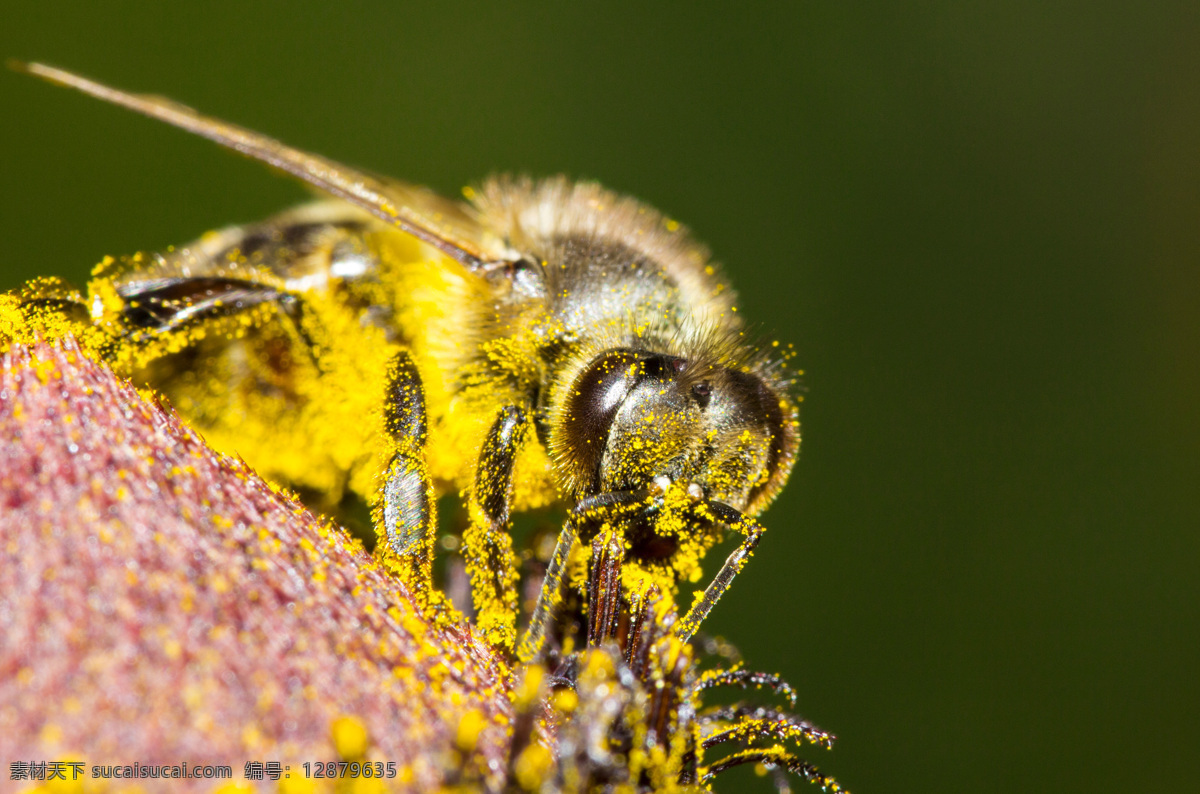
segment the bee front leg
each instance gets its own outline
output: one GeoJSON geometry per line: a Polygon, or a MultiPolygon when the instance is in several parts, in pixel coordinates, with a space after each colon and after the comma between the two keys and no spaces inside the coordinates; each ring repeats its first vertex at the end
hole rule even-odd
{"type": "Polygon", "coordinates": [[[515,458],[527,435],[528,423],[525,410],[517,406],[507,406],[500,411],[488,434],[478,459],[474,484],[468,499],[469,523],[463,535],[463,550],[477,613],[477,626],[493,645],[505,651],[512,651],[515,641],[518,600],[518,571],[509,528],[512,493],[512,477],[515,458]]]}
{"type": "Polygon", "coordinates": [[[685,642],[690,640],[736,576],[744,568],[766,530],[753,519],[722,503],[713,501],[705,503],[711,517],[745,536],[741,543],[727,558],[722,567],[703,593],[698,594],[695,602],[683,619],[676,626],[675,635],[685,642]]]}
{"type": "Polygon", "coordinates": [[[521,663],[530,664],[540,659],[555,612],[561,602],[561,590],[571,553],[580,538],[580,526],[584,527],[584,537],[592,533],[596,521],[615,520],[645,508],[652,493],[647,490],[632,490],[595,495],[581,500],[572,510],[559,535],[544,577],[541,589],[527,629],[518,647],[517,658],[521,663]]]}
{"type": "Polygon", "coordinates": [[[425,447],[427,439],[427,418],[423,387],[418,370],[408,353],[402,351],[393,357],[389,366],[387,391],[384,411],[385,425],[393,453],[385,472],[376,512],[376,527],[383,558],[391,566],[419,600],[427,603],[432,592],[432,562],[436,525],[436,503],[425,459],[425,447]]]}
{"type": "Polygon", "coordinates": [[[527,629],[518,647],[517,658],[522,664],[531,664],[540,657],[546,638],[549,622],[554,611],[561,601],[560,591],[570,555],[578,537],[575,525],[572,521],[568,520],[559,535],[542,583],[541,589],[527,629]]]}

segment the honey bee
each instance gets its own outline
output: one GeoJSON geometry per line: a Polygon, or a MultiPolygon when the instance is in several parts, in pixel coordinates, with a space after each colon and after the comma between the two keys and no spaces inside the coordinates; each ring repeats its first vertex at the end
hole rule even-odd
{"type": "MultiPolygon", "coordinates": [[[[704,692],[715,687],[767,688],[794,701],[792,689],[776,677],[734,666],[699,672],[692,637],[755,549],[765,529],[754,519],[784,487],[799,446],[798,404],[782,351],[749,340],[728,285],[707,253],[682,226],[639,202],[587,182],[498,177],[465,191],[465,203],[352,169],[161,98],[129,94],[47,65],[12,64],[16,68],[195,133],[296,177],[327,197],[253,225],[229,227],[164,253],[103,260],[83,292],[55,279],[39,279],[0,299],[0,345],[73,334],[83,349],[166,397],[216,448],[239,454],[259,473],[333,508],[348,491],[371,504],[378,555],[434,621],[467,602],[479,633],[515,667],[508,783],[528,790],[671,789],[705,785],[725,770],[748,762],[790,772],[835,792],[840,785],[780,745],[781,741],[831,746],[834,736],[789,713],[751,704],[703,707],[704,692]],[[469,594],[453,601],[433,582],[438,496],[458,492],[467,510],[460,541],[469,594]],[[565,507],[566,520],[524,582],[530,597],[521,601],[522,558],[510,527],[513,514],[546,506],[565,507]],[[679,618],[679,585],[702,581],[702,560],[730,529],[740,542],[679,618]],[[738,749],[707,763],[704,753],[733,744],[738,749]]],[[[483,785],[466,762],[447,781],[483,785]]]]}
{"type": "Polygon", "coordinates": [[[126,93],[51,66],[19,63],[16,68],[192,132],[300,179],[328,197],[256,224],[215,231],[180,249],[101,263],[84,294],[52,280],[33,284],[23,292],[22,311],[46,324],[61,316],[118,370],[158,389],[218,447],[241,454],[257,471],[280,483],[320,494],[358,493],[372,505],[379,554],[424,605],[448,607],[432,576],[439,494],[462,492],[468,520],[460,542],[478,629],[497,650],[524,663],[569,651],[577,632],[591,645],[624,636],[637,606],[662,594],[675,599],[681,582],[699,582],[704,555],[731,529],[741,540],[671,631],[687,643],[749,558],[765,530],[755,519],[785,485],[799,446],[797,405],[782,354],[749,341],[731,290],[706,251],[683,227],[639,202],[584,181],[498,177],[466,191],[463,203],[356,170],[160,98],[126,93]],[[521,637],[520,563],[510,528],[512,514],[550,504],[568,510],[521,637]],[[563,614],[589,624],[576,629],[563,614]]]}

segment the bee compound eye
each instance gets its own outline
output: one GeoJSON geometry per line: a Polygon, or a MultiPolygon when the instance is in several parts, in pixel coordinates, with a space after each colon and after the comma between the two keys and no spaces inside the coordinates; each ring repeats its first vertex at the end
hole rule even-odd
{"type": "Polygon", "coordinates": [[[605,353],[593,360],[576,380],[572,388],[568,406],[569,415],[572,421],[580,424],[591,438],[600,438],[606,436],[615,414],[633,387],[643,374],[644,368],[636,355],[628,351],[614,350],[605,353]]]}
{"type": "Polygon", "coordinates": [[[604,352],[585,367],[572,385],[565,403],[564,420],[559,429],[566,450],[581,481],[586,481],[595,486],[613,422],[622,405],[646,371],[639,357],[631,351],[617,349],[604,352]]]}
{"type": "Polygon", "coordinates": [[[674,356],[621,349],[610,349],[595,357],[576,378],[563,405],[562,421],[556,426],[557,447],[565,452],[575,479],[585,489],[632,487],[648,473],[659,471],[668,453],[686,433],[684,427],[697,402],[703,409],[709,395],[696,396],[690,407],[686,391],[676,388],[688,361],[674,356]]]}
{"type": "Polygon", "coordinates": [[[691,391],[697,402],[701,408],[706,408],[711,399],[712,392],[709,383],[705,382],[700,382],[693,385],[691,391]]]}

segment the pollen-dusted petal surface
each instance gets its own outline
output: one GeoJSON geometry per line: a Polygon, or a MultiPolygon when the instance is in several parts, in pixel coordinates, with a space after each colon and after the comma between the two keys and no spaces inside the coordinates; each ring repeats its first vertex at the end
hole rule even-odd
{"type": "MultiPolygon", "coordinates": [[[[303,777],[302,762],[338,760],[332,726],[342,716],[357,718],[369,737],[366,760],[397,764],[389,788],[426,790],[477,764],[493,781],[501,768],[509,710],[502,666],[465,626],[432,626],[409,601],[404,591],[338,530],[272,490],[241,462],[215,453],[190,429],[67,343],[14,349],[0,359],[0,755],[7,780],[11,761],[79,760],[87,764],[230,764],[237,783],[247,762],[283,761],[293,778],[303,777]],[[455,747],[456,731],[467,713],[485,725],[465,765],[455,747]]],[[[130,781],[144,790],[211,790],[215,781],[130,781]]]]}

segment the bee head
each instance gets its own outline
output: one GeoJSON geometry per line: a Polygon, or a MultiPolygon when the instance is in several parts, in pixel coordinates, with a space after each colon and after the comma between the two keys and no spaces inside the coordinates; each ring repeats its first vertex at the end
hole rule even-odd
{"type": "Polygon", "coordinates": [[[602,352],[580,369],[556,413],[551,440],[564,478],[577,499],[601,493],[641,489],[666,481],[682,484],[699,497],[752,513],[759,512],[776,493],[789,473],[798,443],[794,410],[780,388],[752,368],[733,368],[672,355],[617,348],[602,352]]]}

